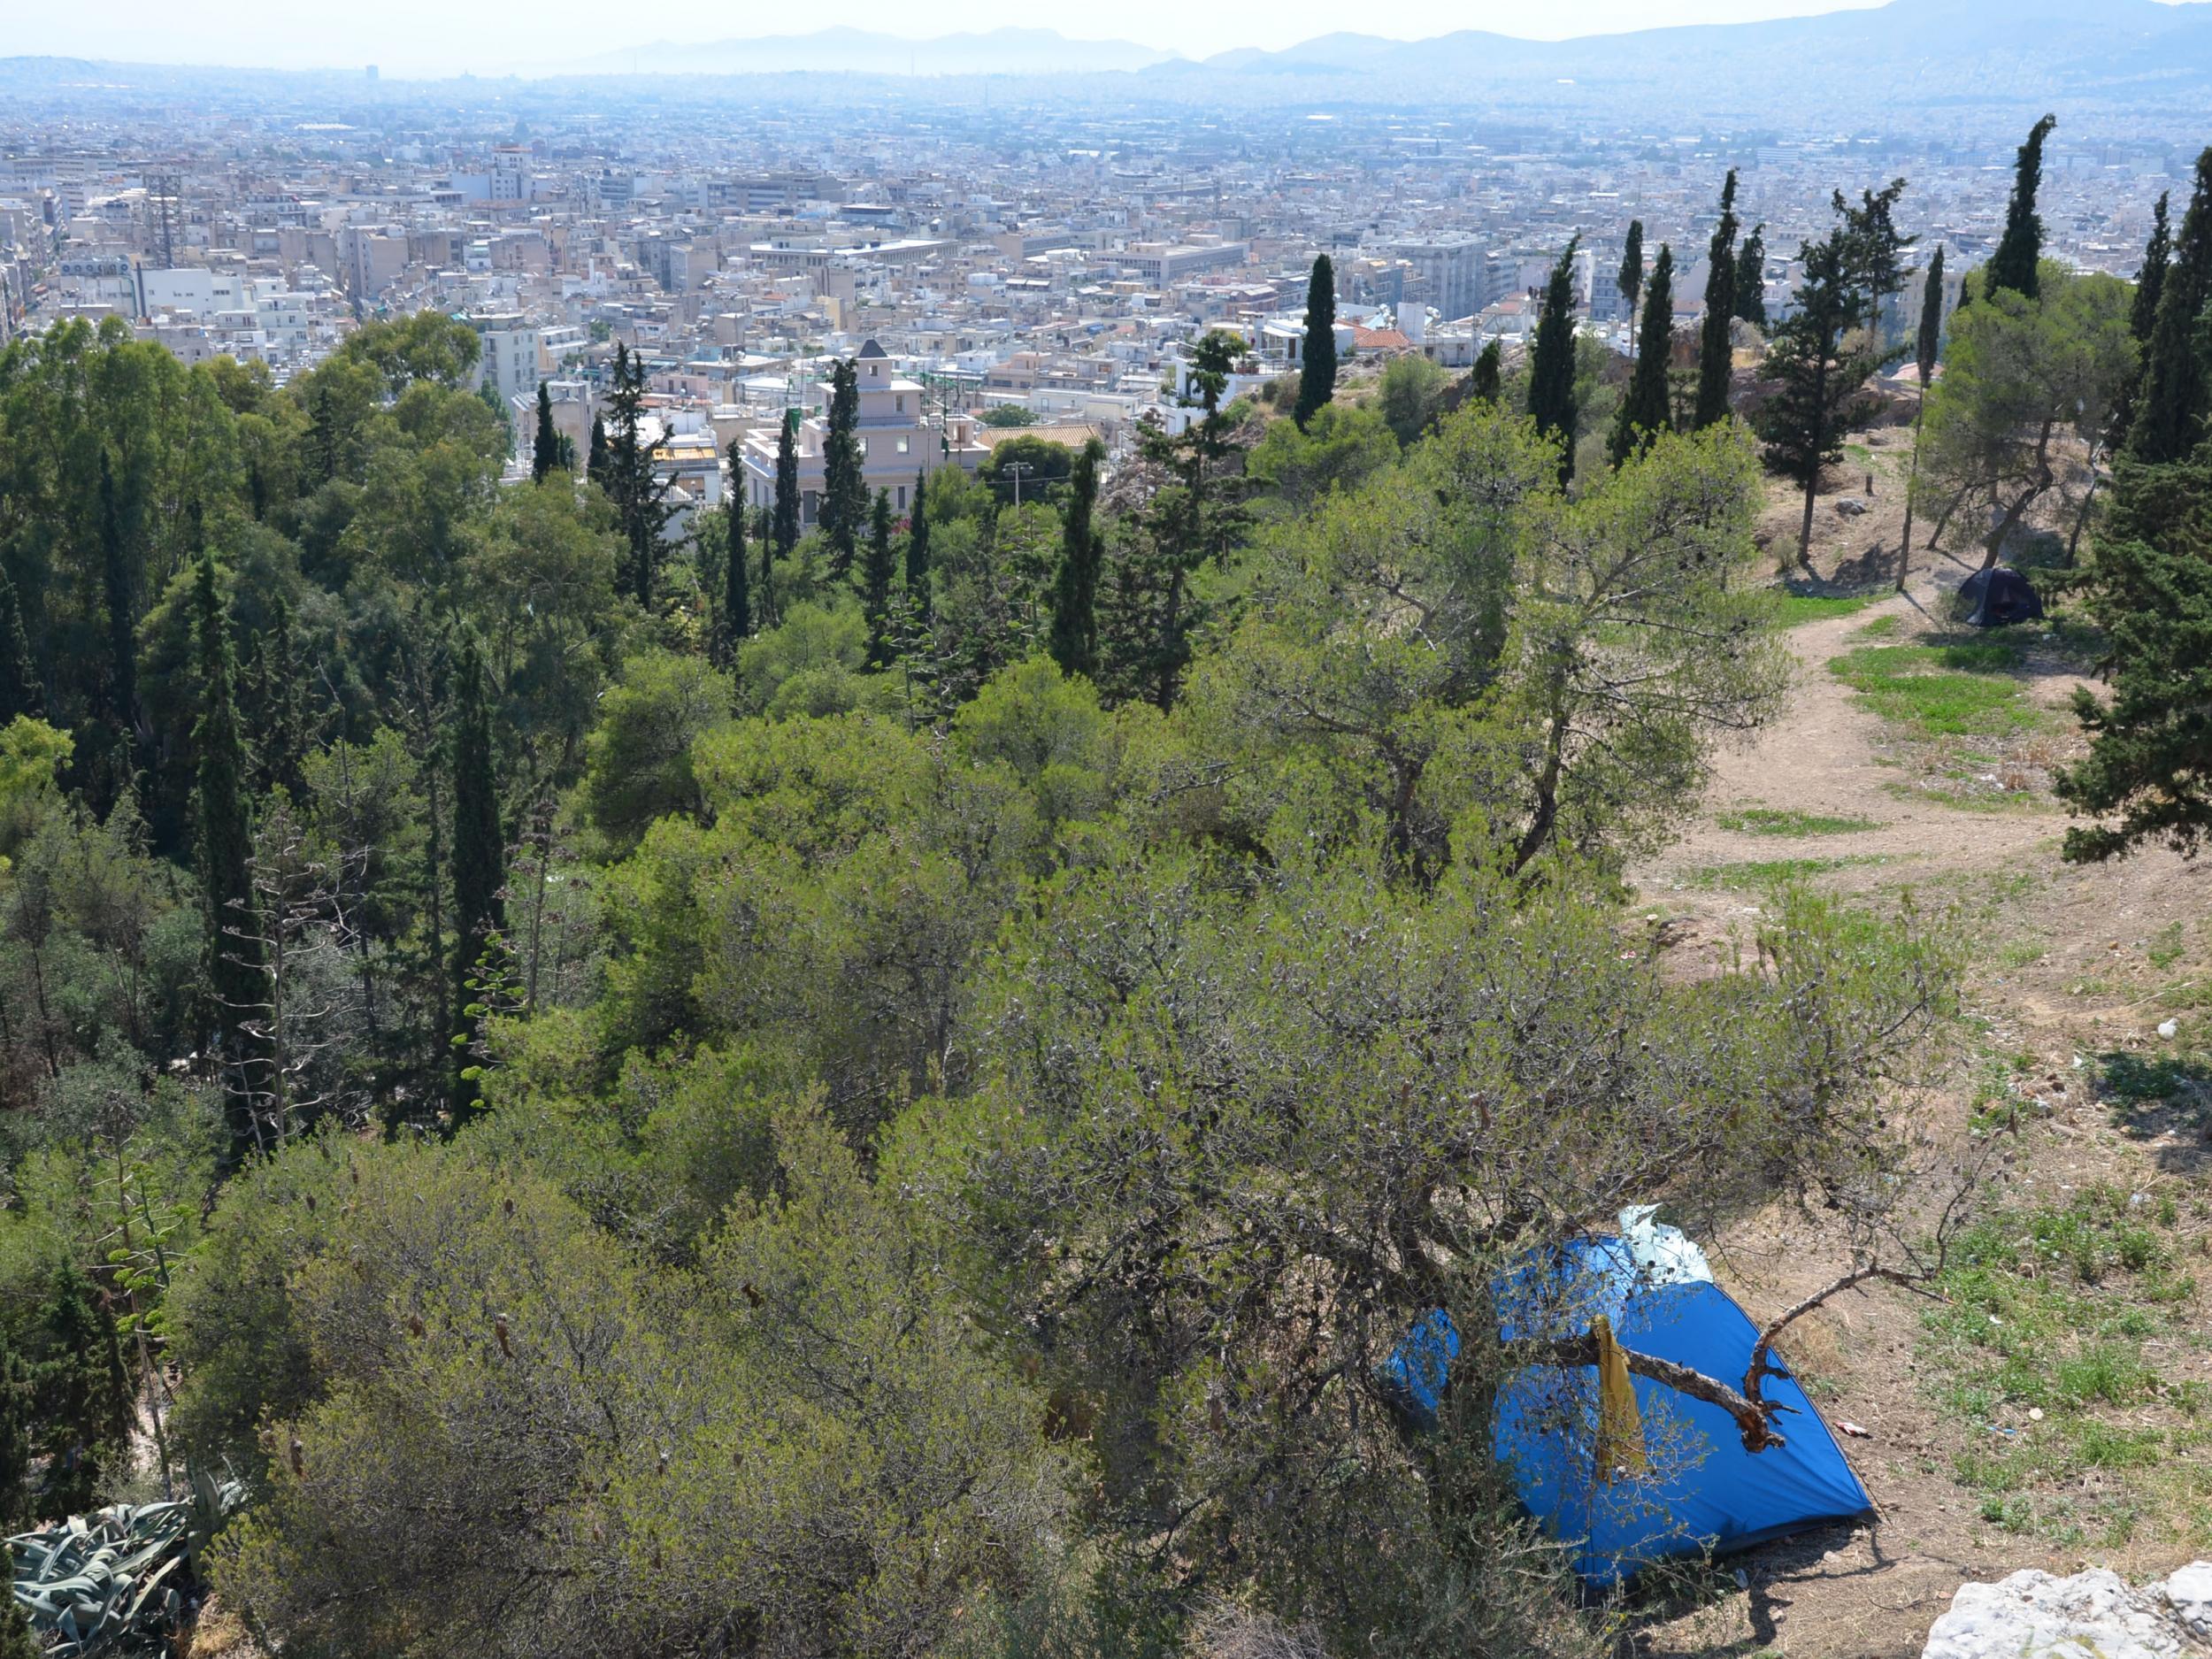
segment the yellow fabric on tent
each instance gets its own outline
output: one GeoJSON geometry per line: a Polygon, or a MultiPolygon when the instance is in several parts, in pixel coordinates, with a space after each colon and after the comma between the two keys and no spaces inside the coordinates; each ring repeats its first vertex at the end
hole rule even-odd
{"type": "Polygon", "coordinates": [[[1614,1335],[1609,1317],[1599,1315],[1593,1323],[1599,1379],[1599,1432],[1595,1462],[1599,1484],[1609,1484],[1617,1478],[1640,1476],[1649,1472],[1640,1414],[1625,1357],[1614,1335]]]}

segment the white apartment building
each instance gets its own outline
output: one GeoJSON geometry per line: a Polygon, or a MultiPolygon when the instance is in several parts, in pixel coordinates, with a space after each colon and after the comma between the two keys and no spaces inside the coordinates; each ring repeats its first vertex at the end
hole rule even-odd
{"type": "MultiPolygon", "coordinates": [[[[874,339],[867,340],[857,353],[858,410],[856,424],[864,479],[871,494],[879,489],[889,493],[895,511],[908,510],[917,478],[951,465],[972,472],[989,452],[967,414],[933,415],[927,409],[925,387],[897,374],[891,360],[874,339]]],[[[817,522],[825,483],[829,382],[819,383],[824,411],[799,421],[796,443],[803,526],[817,522]]],[[[756,510],[773,506],[779,434],[773,424],[746,436],[741,451],[744,498],[756,510]]]]}

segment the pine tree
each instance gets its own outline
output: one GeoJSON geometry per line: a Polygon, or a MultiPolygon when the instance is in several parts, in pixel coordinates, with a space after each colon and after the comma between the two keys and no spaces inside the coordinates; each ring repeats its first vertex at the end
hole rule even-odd
{"type": "Polygon", "coordinates": [[[888,491],[877,490],[872,509],[870,537],[862,569],[863,609],[869,628],[869,664],[880,668],[890,663],[891,598],[897,565],[892,537],[892,510],[888,491]]]}
{"type": "Polygon", "coordinates": [[[602,417],[595,412],[590,431],[586,472],[588,480],[603,488],[606,488],[609,455],[607,436],[602,417]]]}
{"type": "Polygon", "coordinates": [[[796,450],[797,411],[787,410],[780,433],[774,485],[772,543],[776,555],[787,556],[796,546],[801,532],[802,506],[796,450]]]}
{"type": "Polygon", "coordinates": [[[1764,297],[1765,256],[1763,222],[1746,237],[1735,259],[1733,277],[1735,292],[1735,316],[1740,320],[1763,331],[1769,326],[1764,297]]]}
{"type": "MultiPolygon", "coordinates": [[[[2212,838],[2212,726],[2203,712],[2212,701],[2212,457],[2200,449],[2172,464],[2148,465],[2124,458],[2116,469],[2111,511],[2090,573],[2085,608],[2105,634],[2108,695],[2077,690],[2074,710],[2092,740],[2087,757],[2055,776],[2055,791],[2077,813],[2103,820],[2068,830],[2062,854],[2070,862],[2102,861],[2162,842],[2190,856],[2212,838]]],[[[2181,268],[2177,264],[2160,307],[2162,326],[2181,268]]]]}
{"type": "Polygon", "coordinates": [[[753,633],[749,553],[748,549],[742,469],[737,440],[731,444],[732,494],[726,511],[727,543],[724,571],[725,583],[722,625],[724,662],[734,663],[739,645],[753,633]]]}
{"type": "Polygon", "coordinates": [[[1629,314],[1632,357],[1637,349],[1638,314],[1645,278],[1642,222],[1632,219],[1624,237],[1623,257],[1617,274],[1617,286],[1629,314]]]}
{"type": "Polygon", "coordinates": [[[1074,463],[1070,498],[1064,516],[1062,552],[1055,580],[1048,649],[1064,674],[1094,678],[1097,671],[1096,590],[1104,539],[1094,527],[1094,514],[1098,488],[1098,452],[1095,443],[1087,444],[1074,463]]]}
{"type": "Polygon", "coordinates": [[[2142,380],[2130,430],[2127,453],[2139,462],[2162,464],[2185,459],[2202,439],[2208,400],[2207,379],[2198,336],[2200,319],[2212,291],[2212,147],[2198,157],[2193,192],[2162,279],[2155,323],[2145,351],[2142,380]]]}
{"type": "Polygon", "coordinates": [[[1982,291],[1986,294],[2007,288],[2032,300],[2039,297],[2043,227],[2036,209],[2045,142],[2057,123],[2055,115],[2047,114],[2037,122],[2016,153],[2016,177],[2008,203],[2005,227],[1995,252],[1985,268],[1982,291]]]}
{"type": "Polygon", "coordinates": [[[19,717],[38,718],[43,711],[42,688],[28,644],[17,590],[4,567],[0,565],[0,728],[19,717]]]}
{"type": "Polygon", "coordinates": [[[1616,469],[1647,447],[1657,434],[1671,429],[1669,373],[1671,352],[1672,267],[1671,248],[1663,243],[1651,273],[1642,322],[1644,346],[1634,365],[1628,388],[1617,412],[1608,450],[1616,469]]]}
{"type": "Polygon", "coordinates": [[[1502,370],[1501,342],[1493,338],[1478,357],[1470,376],[1470,395],[1472,398],[1494,403],[1500,401],[1502,390],[1502,370]]]}
{"type": "Polygon", "coordinates": [[[104,597],[108,626],[108,717],[127,744],[134,743],[138,723],[136,626],[137,616],[137,571],[110,457],[104,447],[99,459],[98,501],[103,559],[104,597]]]}
{"type": "Polygon", "coordinates": [[[1863,319],[1863,298],[1854,280],[1848,229],[1839,224],[1822,242],[1801,244],[1799,259],[1803,273],[1793,314],[1777,328],[1767,371],[1780,385],[1761,411],[1760,426],[1769,465],[1800,485],[1804,494],[1798,557],[1801,564],[1808,557],[1818,480],[1824,468],[1841,456],[1840,418],[1843,405],[1863,382],[1865,363],[1843,357],[1844,337],[1863,319]]]}
{"type": "Polygon", "coordinates": [[[1315,412],[1333,401],[1337,372],[1334,278],[1331,259],[1325,254],[1317,257],[1310,270],[1306,312],[1302,359],[1294,418],[1302,431],[1315,412]]]}
{"type": "Polygon", "coordinates": [[[1909,574],[1918,462],[1928,389],[1938,357],[1943,325],[1944,284],[1944,247],[1939,243],[1932,257],[1924,288],[1916,346],[1916,363],[1918,378],[1914,431],[1914,446],[1908,487],[1896,591],[1903,592],[1909,574]]]}
{"type": "Polygon", "coordinates": [[[533,448],[533,477],[535,483],[543,484],[559,465],[560,436],[555,426],[549,389],[545,382],[541,381],[537,389],[536,425],[533,448]]]}
{"type": "Polygon", "coordinates": [[[1870,325],[1878,321],[1883,302],[1902,289],[1905,274],[1904,254],[1916,239],[1899,234],[1893,211],[1907,187],[1907,180],[1898,177],[1880,191],[1863,190],[1858,206],[1850,206],[1839,190],[1832,195],[1832,209],[1841,220],[1846,252],[1846,281],[1855,292],[1862,321],[1870,325]]]}
{"type": "MultiPolygon", "coordinates": [[[[211,555],[203,550],[196,574],[193,605],[200,711],[193,733],[196,771],[195,808],[197,862],[204,895],[203,972],[221,1060],[233,1071],[247,1063],[256,1044],[248,1026],[264,989],[257,949],[246,926],[245,907],[250,902],[251,833],[244,797],[248,757],[239,725],[231,635],[211,555]]],[[[255,1124],[246,1091],[232,1091],[231,1156],[241,1159],[255,1144],[255,1124]]]]}
{"type": "MultiPolygon", "coordinates": [[[[2170,193],[2162,193],[2154,209],[2154,224],[2135,286],[2130,317],[2131,333],[2141,351],[2147,354],[2155,328],[2158,311],[2170,259],[2171,246],[2169,219],[2170,193]]],[[[2116,401],[2108,445],[2115,453],[2124,447],[2132,425],[2136,403],[2142,385],[2139,373],[2134,382],[2126,387],[2116,401]]]]}
{"type": "Polygon", "coordinates": [[[929,587],[929,524],[926,509],[926,472],[918,473],[913,493],[905,561],[905,585],[910,595],[926,610],[929,587]]]}
{"type": "Polygon", "coordinates": [[[1559,480],[1563,488],[1571,477],[1578,411],[1574,399],[1575,344],[1572,277],[1572,261],[1580,240],[1573,237],[1554,267],[1548,280],[1532,354],[1527,409],[1542,434],[1560,444],[1559,480]]]}
{"type": "Polygon", "coordinates": [[[1703,429],[1728,418],[1732,375],[1732,324],[1735,313],[1735,241],[1738,221],[1733,209],[1739,174],[1732,167],[1726,177],[1721,200],[1721,215],[1709,246],[1709,270],[1704,296],[1705,311],[1701,333],[1697,394],[1692,421],[1693,429],[1703,429]]]}

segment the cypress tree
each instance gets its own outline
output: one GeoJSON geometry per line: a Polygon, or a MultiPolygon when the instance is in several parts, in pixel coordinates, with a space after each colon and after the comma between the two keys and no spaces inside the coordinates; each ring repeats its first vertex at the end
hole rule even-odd
{"type": "Polygon", "coordinates": [[[108,694],[110,718],[127,744],[135,741],[138,710],[136,650],[136,572],[128,534],[109,455],[104,447],[100,458],[98,500],[103,559],[104,595],[109,634],[108,694]]]}
{"type": "Polygon", "coordinates": [[[590,430],[586,471],[588,480],[604,488],[607,483],[608,442],[603,419],[595,412],[590,430]]]}
{"type": "MultiPolygon", "coordinates": [[[[2130,314],[2131,333],[2142,353],[2148,354],[2170,257],[2170,195],[2162,192],[2154,209],[2154,224],[2136,282],[2130,314]]],[[[2140,369],[2135,381],[2124,388],[2115,402],[2107,447],[2116,453],[2124,446],[2131,430],[2141,383],[2140,369]]]]}
{"type": "MultiPolygon", "coordinates": [[[[252,837],[244,799],[248,759],[237,714],[233,652],[212,556],[203,550],[196,573],[193,605],[200,711],[193,733],[196,764],[195,815],[197,862],[204,895],[203,971],[221,1059],[230,1068],[244,1063],[256,1042],[247,1026],[266,996],[257,942],[246,927],[252,837]]],[[[242,1157],[255,1143],[251,1103],[242,1090],[233,1090],[231,1100],[232,1157],[242,1157]]]]}
{"type": "Polygon", "coordinates": [[[1732,323],[1735,312],[1735,266],[1734,246],[1738,221],[1733,209],[1739,173],[1732,167],[1726,177],[1721,200],[1721,217],[1709,245],[1709,269],[1704,297],[1705,312],[1701,328],[1697,391],[1692,429],[1702,429],[1728,418],[1732,373],[1732,323]]]}
{"type": "Polygon", "coordinates": [[[1493,339],[1486,346],[1476,360],[1470,375],[1470,395],[1473,398],[1495,403],[1502,397],[1502,347],[1499,341],[1493,339]]]}
{"type": "Polygon", "coordinates": [[[2205,366],[2198,349],[2198,323],[2212,289],[2212,147],[2198,157],[2193,194],[2162,279],[2155,323],[2144,355],[2143,374],[2129,434],[2128,454],[2146,463],[2173,463],[2187,457],[2201,439],[2208,398],[2205,366]]]}
{"type": "Polygon", "coordinates": [[[1737,319],[1764,331],[1769,325],[1764,299],[1765,261],[1763,222],[1747,236],[1735,259],[1733,271],[1735,312],[1737,319]]]}
{"type": "Polygon", "coordinates": [[[910,595],[918,603],[926,604],[930,564],[929,549],[929,525],[926,509],[926,472],[918,472],[913,494],[905,562],[905,585],[910,595]]]}
{"type": "Polygon", "coordinates": [[[560,447],[559,435],[555,426],[548,387],[541,380],[537,389],[536,425],[533,448],[533,477],[535,483],[542,484],[559,464],[560,447]]]}
{"type": "Polygon", "coordinates": [[[124,1446],[128,1436],[131,1388],[114,1321],[86,1273],[65,1259],[55,1268],[35,1321],[40,1356],[33,1371],[34,1390],[47,1455],[47,1504],[65,1514],[88,1510],[97,1500],[105,1454],[124,1446]]]}
{"type": "Polygon", "coordinates": [[[849,358],[833,365],[832,395],[825,440],[825,481],[819,516],[820,527],[831,545],[831,570],[840,577],[849,573],[858,554],[860,535],[871,506],[856,429],[858,415],[857,362],[849,358]]]}
{"type": "Polygon", "coordinates": [[[749,556],[747,541],[743,480],[739,442],[733,439],[731,448],[732,497],[726,511],[727,548],[725,562],[725,584],[723,627],[725,661],[734,662],[738,647],[753,631],[749,556]]]}
{"type": "Polygon", "coordinates": [[[1579,243],[1578,234],[1571,240],[1555,265],[1548,280],[1532,350],[1527,410],[1544,435],[1560,443],[1559,480],[1563,488],[1572,476],[1577,410],[1574,398],[1575,343],[1571,261],[1579,243]]]}
{"type": "Polygon", "coordinates": [[[1652,272],[1642,319],[1644,347],[1634,365],[1629,387],[1617,412],[1608,453],[1617,469],[1632,455],[1642,452],[1658,434],[1672,428],[1669,384],[1672,302],[1671,288],[1672,264],[1670,246],[1663,243],[1652,272]]]}
{"type": "Polygon", "coordinates": [[[1920,317],[1916,342],[1916,362],[1918,381],[1914,431],[1914,446],[1906,500],[1903,532],[1896,589],[1902,593],[1909,574],[1917,469],[1927,395],[1939,353],[1943,321],[1944,280],[1944,248],[1939,242],[1933,252],[1924,288],[1920,317]]]}
{"type": "Polygon", "coordinates": [[[43,709],[42,687],[27,641],[18,594],[4,566],[0,566],[0,727],[20,717],[39,718],[43,709]]]}
{"type": "Polygon", "coordinates": [[[2170,256],[2170,238],[2169,223],[2170,193],[2162,191],[2154,208],[2154,227],[2146,248],[2134,293],[2131,312],[2131,331],[2139,343],[2147,343],[2153,334],[2170,256]]]}
{"type": "Polygon", "coordinates": [[[1302,431],[1313,414],[1333,400],[1337,370],[1334,280],[1332,262],[1325,254],[1316,257],[1310,276],[1302,359],[1294,419],[1302,431]]]}
{"type": "MultiPolygon", "coordinates": [[[[33,1437],[35,1402],[30,1372],[21,1356],[0,1337],[0,1528],[12,1534],[36,1518],[29,1483],[34,1450],[33,1437]]],[[[4,1640],[0,1640],[0,1659],[9,1659],[9,1650],[4,1640]]]]}
{"type": "Polygon", "coordinates": [[[488,707],[480,654],[472,635],[465,635],[457,664],[450,760],[453,787],[452,876],[454,900],[455,1072],[451,1111],[457,1125],[479,1106],[475,1080],[461,1075],[473,1064],[470,1051],[480,1022],[471,1008],[482,1001],[472,984],[485,958],[497,949],[496,934],[503,927],[504,841],[501,831],[493,764],[488,707]]]}
{"type": "Polygon", "coordinates": [[[675,510],[666,501],[671,481],[659,476],[642,425],[646,388],[641,359],[618,343],[610,403],[616,419],[609,438],[602,482],[618,509],[627,547],[629,583],[641,608],[650,609],[656,569],[663,555],[662,535],[675,510]]]}
{"type": "Polygon", "coordinates": [[[870,538],[862,567],[863,608],[868,625],[870,664],[879,667],[887,666],[892,657],[889,635],[891,589],[898,567],[892,539],[892,511],[888,491],[876,491],[871,513],[870,538]]]}
{"type": "Polygon", "coordinates": [[[800,534],[802,509],[796,449],[797,411],[787,410],[780,434],[775,475],[772,542],[778,555],[787,555],[795,548],[800,534]]]}
{"type": "Polygon", "coordinates": [[[296,801],[304,797],[303,764],[309,744],[303,696],[304,679],[295,649],[289,604],[280,591],[272,597],[269,626],[254,642],[254,655],[249,672],[242,678],[256,759],[255,779],[260,789],[284,787],[296,801]]]}
{"type": "Polygon", "coordinates": [[[1094,511],[1098,488],[1098,451],[1095,443],[1087,444],[1075,461],[1071,480],[1071,493],[1064,518],[1062,555],[1056,575],[1048,648],[1064,674],[1094,677],[1097,668],[1096,589],[1104,540],[1094,527],[1094,511]]]}
{"type": "Polygon", "coordinates": [[[2057,124],[2055,115],[2047,114],[2037,122],[2016,153],[2016,177],[2008,203],[2005,227],[1997,249],[1984,271],[1983,293],[2008,288],[2032,300],[2039,296],[2039,264],[2043,242],[2043,227],[2036,209],[2045,141],[2057,124]]]}
{"type": "Polygon", "coordinates": [[[1617,286],[1629,313],[1632,357],[1637,349],[1639,302],[1643,292],[1644,271],[1643,230],[1640,219],[1632,219],[1624,238],[1623,257],[1617,274],[1617,286]]]}
{"type": "Polygon", "coordinates": [[[42,1659],[46,1650],[31,1629],[22,1605],[11,1595],[0,1609],[0,1659],[42,1659]]]}

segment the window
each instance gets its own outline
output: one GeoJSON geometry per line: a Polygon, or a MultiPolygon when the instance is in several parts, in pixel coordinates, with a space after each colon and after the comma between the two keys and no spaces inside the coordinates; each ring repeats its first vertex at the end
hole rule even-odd
{"type": "Polygon", "coordinates": [[[859,447],[861,453],[864,457],[869,455],[871,448],[871,440],[865,436],[862,436],[859,440],[859,447]]]}
{"type": "Polygon", "coordinates": [[[897,488],[896,502],[897,509],[902,511],[905,511],[907,506],[907,486],[902,485],[897,488]]]}
{"type": "Polygon", "coordinates": [[[905,400],[902,394],[895,396],[895,412],[902,414],[905,413],[905,400]]]}
{"type": "Polygon", "coordinates": [[[910,441],[907,436],[902,435],[896,439],[896,452],[902,455],[909,453],[910,441]]]}

